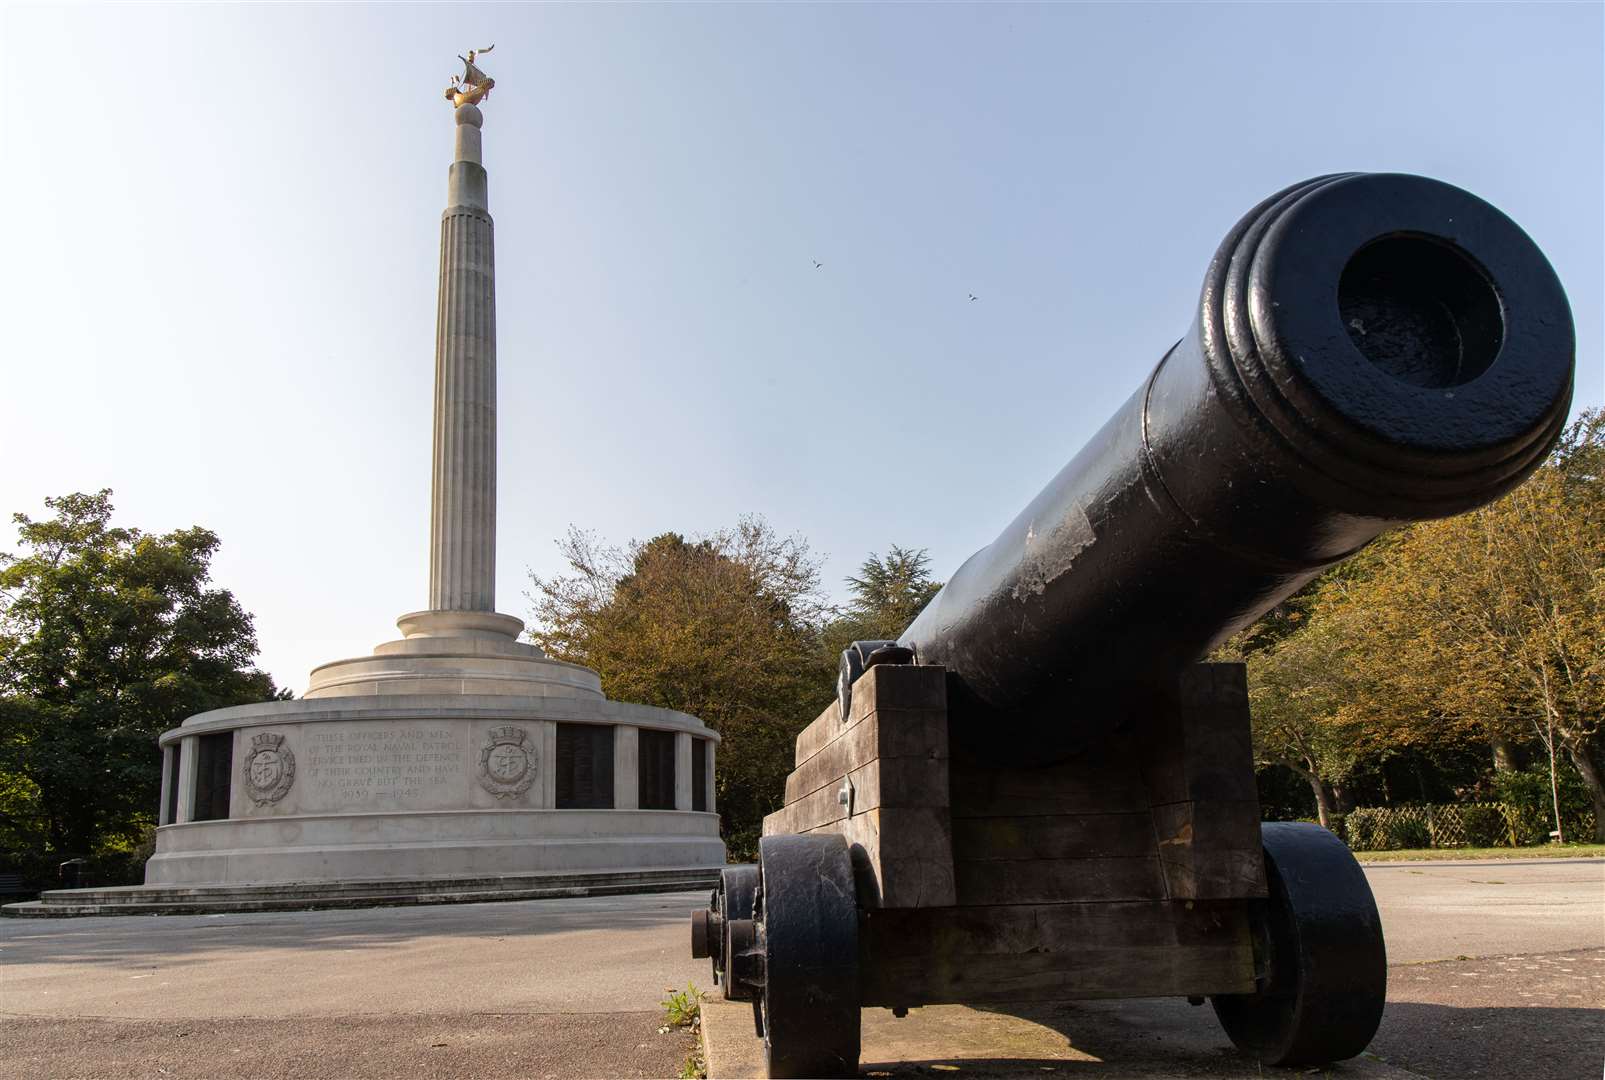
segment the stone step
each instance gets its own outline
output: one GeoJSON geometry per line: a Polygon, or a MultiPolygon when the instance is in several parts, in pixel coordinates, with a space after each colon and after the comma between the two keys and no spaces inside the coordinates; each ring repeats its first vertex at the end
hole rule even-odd
{"type": "Polygon", "coordinates": [[[710,889],[717,881],[717,868],[692,869],[573,874],[556,873],[456,879],[383,880],[219,886],[140,886],[45,891],[39,900],[0,906],[0,914],[15,917],[58,917],[108,915],[197,914],[479,902],[710,889]]]}
{"type": "Polygon", "coordinates": [[[379,893],[415,893],[437,891],[489,891],[547,886],[581,887],[599,884],[648,883],[660,880],[679,880],[689,877],[716,877],[717,870],[702,868],[672,868],[666,869],[625,871],[550,872],[512,875],[487,875],[468,877],[401,879],[358,879],[330,882],[297,882],[221,885],[152,885],[109,887],[90,887],[68,890],[45,890],[39,899],[46,903],[129,903],[185,900],[199,897],[253,899],[262,898],[289,899],[307,896],[368,895],[379,893]]]}

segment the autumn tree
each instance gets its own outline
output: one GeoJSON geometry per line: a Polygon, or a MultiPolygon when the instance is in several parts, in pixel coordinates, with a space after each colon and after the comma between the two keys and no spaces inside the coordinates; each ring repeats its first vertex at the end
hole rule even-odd
{"type": "Polygon", "coordinates": [[[1374,691],[1356,698],[1344,711],[1347,718],[1363,725],[1389,727],[1395,738],[1422,739],[1422,724],[1473,732],[1493,747],[1497,761],[1510,741],[1533,736],[1575,767],[1587,788],[1595,814],[1595,839],[1605,843],[1605,548],[1605,412],[1592,409],[1570,426],[1548,461],[1526,483],[1493,504],[1460,517],[1419,524],[1402,535],[1364,585],[1332,601],[1368,626],[1368,633],[1357,640],[1351,663],[1373,673],[1374,691]]]}
{"type": "Polygon", "coordinates": [[[1525,484],[1488,506],[1454,518],[1417,524],[1385,538],[1302,593],[1232,644],[1247,661],[1255,714],[1255,743],[1262,762],[1283,764],[1310,781],[1325,821],[1336,802],[1340,783],[1364,761],[1376,762],[1399,750],[1479,742],[1489,748],[1495,769],[1510,770],[1514,744],[1536,740],[1579,772],[1595,810],[1596,839],[1605,840],[1605,476],[1605,414],[1587,411],[1567,430],[1549,460],[1525,484]]]}
{"type": "Polygon", "coordinates": [[[797,733],[827,704],[833,683],[821,664],[820,629],[826,610],[816,562],[802,538],[778,536],[761,518],[746,518],[733,528],[695,539],[671,532],[621,548],[599,543],[594,536],[574,529],[560,544],[569,572],[549,578],[532,577],[532,637],[552,656],[596,669],[608,697],[679,710],[699,717],[722,736],[715,788],[727,844],[734,857],[753,855],[764,815],[779,807],[797,733]]]}
{"type": "Polygon", "coordinates": [[[277,694],[269,677],[251,665],[257,646],[251,619],[227,590],[208,586],[210,562],[220,543],[215,534],[199,526],[158,535],[112,525],[111,491],[46,499],[55,516],[39,521],[15,513],[22,551],[0,555],[0,789],[8,847],[85,855],[151,817],[159,797],[160,761],[156,736],[197,712],[272,698],[277,694]]]}

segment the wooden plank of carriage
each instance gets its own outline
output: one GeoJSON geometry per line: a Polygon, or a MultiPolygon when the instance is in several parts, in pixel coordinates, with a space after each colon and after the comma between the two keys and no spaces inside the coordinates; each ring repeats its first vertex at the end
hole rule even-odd
{"type": "Polygon", "coordinates": [[[1170,897],[1192,899],[1257,897],[1265,894],[1258,797],[1254,776],[1245,668],[1237,663],[1201,663],[1183,669],[1162,706],[1147,717],[1142,732],[1151,750],[1139,759],[1149,796],[1161,867],[1170,897]]]}
{"type": "Polygon", "coordinates": [[[908,709],[917,711],[946,710],[946,669],[937,666],[879,665],[866,672],[854,686],[852,713],[844,724],[840,715],[839,702],[834,701],[796,737],[794,765],[800,766],[848,729],[884,709],[908,709]]]}
{"type": "Polygon", "coordinates": [[[786,807],[765,818],[764,834],[828,832],[845,836],[851,848],[862,901],[868,906],[883,904],[914,907],[954,903],[951,837],[947,811],[949,795],[945,668],[896,665],[872,667],[854,686],[853,706],[845,726],[833,705],[798,737],[798,768],[788,777],[786,807]]]}
{"type": "Polygon", "coordinates": [[[1246,911],[1241,904],[1149,900],[1069,903],[1046,902],[927,910],[882,910],[865,913],[864,1003],[892,1006],[940,1003],[1140,996],[1186,996],[1191,994],[1251,992],[1254,974],[1246,911]]]}

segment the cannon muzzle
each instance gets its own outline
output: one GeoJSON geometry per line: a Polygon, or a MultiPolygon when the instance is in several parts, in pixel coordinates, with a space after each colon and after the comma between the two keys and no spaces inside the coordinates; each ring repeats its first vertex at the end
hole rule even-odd
{"type": "Polygon", "coordinates": [[[1516,224],[1489,204],[1453,186],[1414,175],[1350,173],[1320,177],[1279,192],[1253,209],[1228,234],[1208,268],[1194,324],[1115,415],[992,543],[968,559],[897,641],[921,662],[950,668],[953,717],[971,710],[1005,716],[1074,742],[1094,715],[1083,692],[1160,681],[1202,657],[1314,577],[1395,525],[1467,511],[1508,492],[1542,462],[1566,423],[1573,383],[1574,332],[1565,293],[1542,252],[1516,224]]]}

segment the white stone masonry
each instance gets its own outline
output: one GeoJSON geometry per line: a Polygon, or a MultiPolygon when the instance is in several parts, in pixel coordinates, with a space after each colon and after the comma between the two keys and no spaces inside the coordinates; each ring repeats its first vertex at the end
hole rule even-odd
{"type": "Polygon", "coordinates": [[[431,516],[430,610],[494,611],[496,500],[496,342],[493,225],[488,209],[486,172],[481,159],[481,112],[470,104],[456,110],[456,159],[450,168],[448,206],[442,217],[437,327],[431,516]]]}

